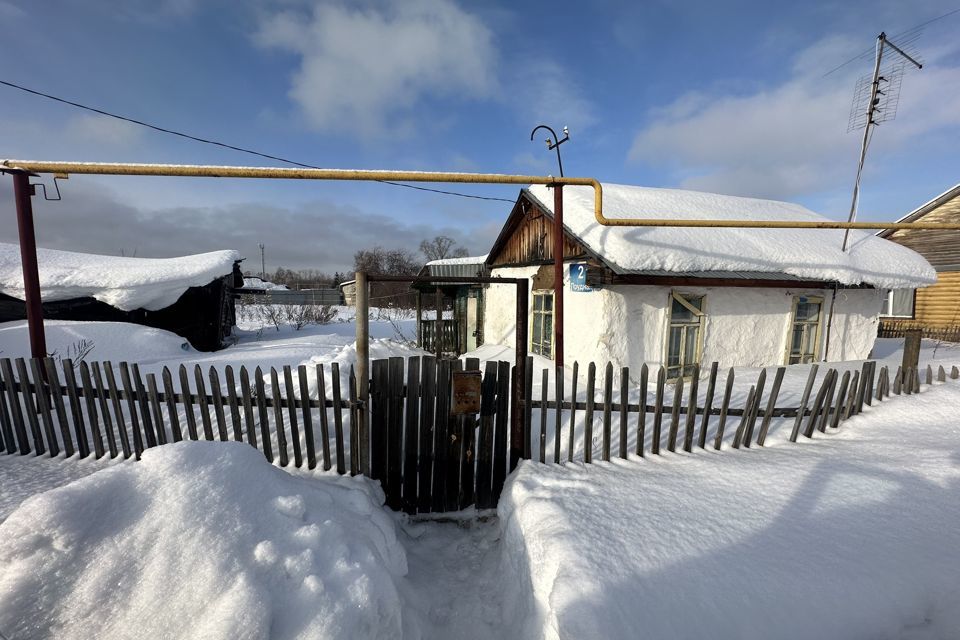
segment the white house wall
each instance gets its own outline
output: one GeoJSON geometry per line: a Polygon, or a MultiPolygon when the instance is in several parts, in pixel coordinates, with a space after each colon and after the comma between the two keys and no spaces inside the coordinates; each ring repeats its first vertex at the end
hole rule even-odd
{"type": "MultiPolygon", "coordinates": [[[[616,285],[587,293],[571,291],[565,276],[565,317],[564,328],[565,362],[568,366],[572,361],[604,363],[609,360],[616,365],[637,368],[643,363],[656,367],[664,363],[670,291],[706,296],[702,362],[718,362],[723,366],[761,366],[784,363],[795,296],[819,296],[825,299],[821,327],[821,355],[826,341],[826,327],[831,299],[831,290],[727,287],[671,287],[636,285],[616,285]]],[[[829,360],[866,359],[874,342],[881,302],[880,291],[870,290],[840,290],[837,295],[830,341],[829,360]]],[[[513,346],[515,338],[515,287],[511,285],[491,285],[486,294],[484,317],[485,342],[513,346]]],[[[539,267],[494,268],[494,276],[532,279],[539,267]]]]}

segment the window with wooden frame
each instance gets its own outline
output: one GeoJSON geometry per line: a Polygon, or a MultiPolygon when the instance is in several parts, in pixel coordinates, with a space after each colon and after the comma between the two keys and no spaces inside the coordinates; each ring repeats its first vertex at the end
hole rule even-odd
{"type": "Polygon", "coordinates": [[[786,362],[790,364],[802,364],[814,362],[819,358],[822,313],[823,309],[823,298],[818,297],[798,296],[793,298],[793,310],[786,362]]]}
{"type": "Polygon", "coordinates": [[[671,292],[670,305],[670,312],[667,341],[667,377],[673,379],[692,375],[695,365],[700,362],[702,345],[703,326],[705,318],[705,296],[701,296],[671,292]]]}
{"type": "Polygon", "coordinates": [[[914,314],[916,289],[897,289],[887,291],[880,314],[881,316],[886,317],[913,318],[914,314]]]}
{"type": "Polygon", "coordinates": [[[553,355],[553,345],[554,295],[552,290],[533,291],[533,310],[530,352],[552,359],[553,355]]]}

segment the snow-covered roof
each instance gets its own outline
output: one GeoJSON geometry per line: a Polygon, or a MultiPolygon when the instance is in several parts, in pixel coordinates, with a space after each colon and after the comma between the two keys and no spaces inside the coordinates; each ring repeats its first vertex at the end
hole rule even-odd
{"type": "Polygon", "coordinates": [[[472,264],[482,264],[488,259],[488,253],[481,256],[472,256],[453,258],[446,258],[427,262],[425,266],[453,265],[472,264]]]}
{"type": "MultiPolygon", "coordinates": [[[[656,272],[679,274],[699,272],[769,274],[784,274],[804,279],[854,285],[865,284],[884,289],[915,288],[936,282],[935,270],[922,256],[907,248],[862,231],[851,231],[848,252],[841,251],[844,231],[820,229],[772,229],[629,227],[601,226],[594,217],[594,190],[589,187],[564,187],[564,223],[568,230],[616,271],[623,273],[656,272]]],[[[609,184],[603,184],[603,211],[607,218],[622,218],[750,220],[799,220],[824,221],[828,219],[796,204],[691,191],[609,184]]],[[[534,185],[527,190],[548,212],[552,212],[553,190],[541,185],[534,185]]]]}
{"type": "MultiPolygon", "coordinates": [[[[156,310],[172,305],[189,287],[205,285],[232,272],[234,262],[241,259],[240,253],[230,250],[218,251],[182,257],[157,259],[108,256],[79,253],[41,248],[37,250],[41,295],[44,302],[85,297],[92,297],[124,311],[137,309],[156,310]]],[[[25,299],[19,245],[0,242],[0,293],[19,299],[25,299]]]]}

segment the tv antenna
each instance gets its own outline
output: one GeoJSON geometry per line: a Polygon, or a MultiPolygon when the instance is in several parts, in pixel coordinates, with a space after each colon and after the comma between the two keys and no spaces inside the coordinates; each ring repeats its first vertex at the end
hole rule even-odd
{"type": "MultiPolygon", "coordinates": [[[[872,75],[861,77],[856,84],[848,125],[848,132],[863,128],[863,135],[850,212],[848,222],[855,221],[859,200],[860,186],[866,154],[873,132],[873,127],[895,118],[903,73],[910,64],[921,70],[922,65],[916,52],[909,53],[889,40],[883,31],[877,38],[874,69],[872,75]],[[885,50],[889,47],[896,56],[888,66],[882,68],[885,50]]],[[[849,236],[849,228],[844,234],[842,250],[846,252],[849,236]]],[[[915,34],[908,41],[910,45],[916,40],[919,34],[915,34]]]]}

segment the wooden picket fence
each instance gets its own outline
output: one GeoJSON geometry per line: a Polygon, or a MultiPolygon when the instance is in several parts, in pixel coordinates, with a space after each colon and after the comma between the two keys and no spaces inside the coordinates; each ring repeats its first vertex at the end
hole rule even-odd
{"type": "Polygon", "coordinates": [[[64,358],[59,369],[52,358],[23,360],[0,359],[0,450],[12,453],[56,456],[62,451],[67,455],[138,458],[146,448],[189,439],[245,441],[262,452],[269,461],[299,467],[331,469],[334,465],[338,473],[359,473],[359,447],[348,445],[358,440],[356,381],[351,368],[349,379],[349,398],[342,397],[340,372],[337,363],[329,365],[331,397],[327,397],[325,367],[317,364],[314,371],[318,393],[311,398],[307,366],[297,366],[295,387],[292,367],[270,368],[270,394],[266,389],[263,371],[257,366],[252,376],[246,367],[240,367],[238,379],[230,365],[224,368],[224,386],[215,367],[208,369],[209,391],[200,365],[193,366],[192,376],[185,365],[178,367],[179,390],[168,367],[160,373],[162,391],[155,374],[141,375],[138,364],[118,363],[120,385],[111,362],[74,363],[64,358]],[[319,425],[319,444],[315,440],[314,423],[319,425]],[[345,411],[349,421],[344,425],[345,411]]]}
{"type": "MultiPolygon", "coordinates": [[[[495,508],[509,470],[510,404],[513,369],[509,362],[486,362],[481,377],[479,413],[454,415],[452,381],[456,371],[480,371],[479,359],[449,360],[423,357],[379,359],[372,363],[369,408],[358,401],[356,376],[349,372],[345,399],[338,364],[260,369],[224,367],[222,379],[218,369],[180,366],[176,375],[165,366],[159,374],[142,375],[137,364],[88,363],[42,359],[0,359],[0,452],[24,454],[139,458],[146,448],[187,439],[246,441],[278,465],[333,470],[341,474],[367,473],[382,484],[389,507],[410,513],[449,512],[475,506],[480,509],[495,508]]],[[[690,378],[667,382],[665,369],[642,366],[635,381],[628,368],[621,368],[615,385],[614,367],[608,362],[598,385],[596,364],[587,364],[584,400],[579,400],[580,366],[574,362],[570,390],[565,390],[564,370],[542,371],[540,397],[533,398],[533,357],[524,370],[526,395],[521,403],[524,457],[544,463],[581,460],[585,463],[696,448],[723,448],[725,433],[733,449],[764,445],[773,419],[792,419],[790,442],[834,428],[875,401],[920,390],[922,374],[916,369],[890,371],[870,360],[854,371],[828,370],[814,394],[819,365],[812,365],[798,406],[776,406],[786,367],[777,368],[766,392],[767,371],[762,369],[741,406],[733,406],[734,369],[728,371],[720,394],[717,362],[705,377],[706,393],[701,404],[699,369],[690,378]],[[582,417],[582,446],[575,442],[578,411],[582,417]],[[549,428],[553,430],[553,452],[547,452],[549,428]],[[629,402],[632,387],[641,402],[629,402]],[[594,433],[599,433],[599,451],[594,451],[594,433]],[[631,430],[636,442],[629,451],[631,430]]],[[[948,380],[946,369],[926,367],[925,384],[948,380]]],[[[960,370],[954,365],[948,378],[960,379],[960,370]]]]}

